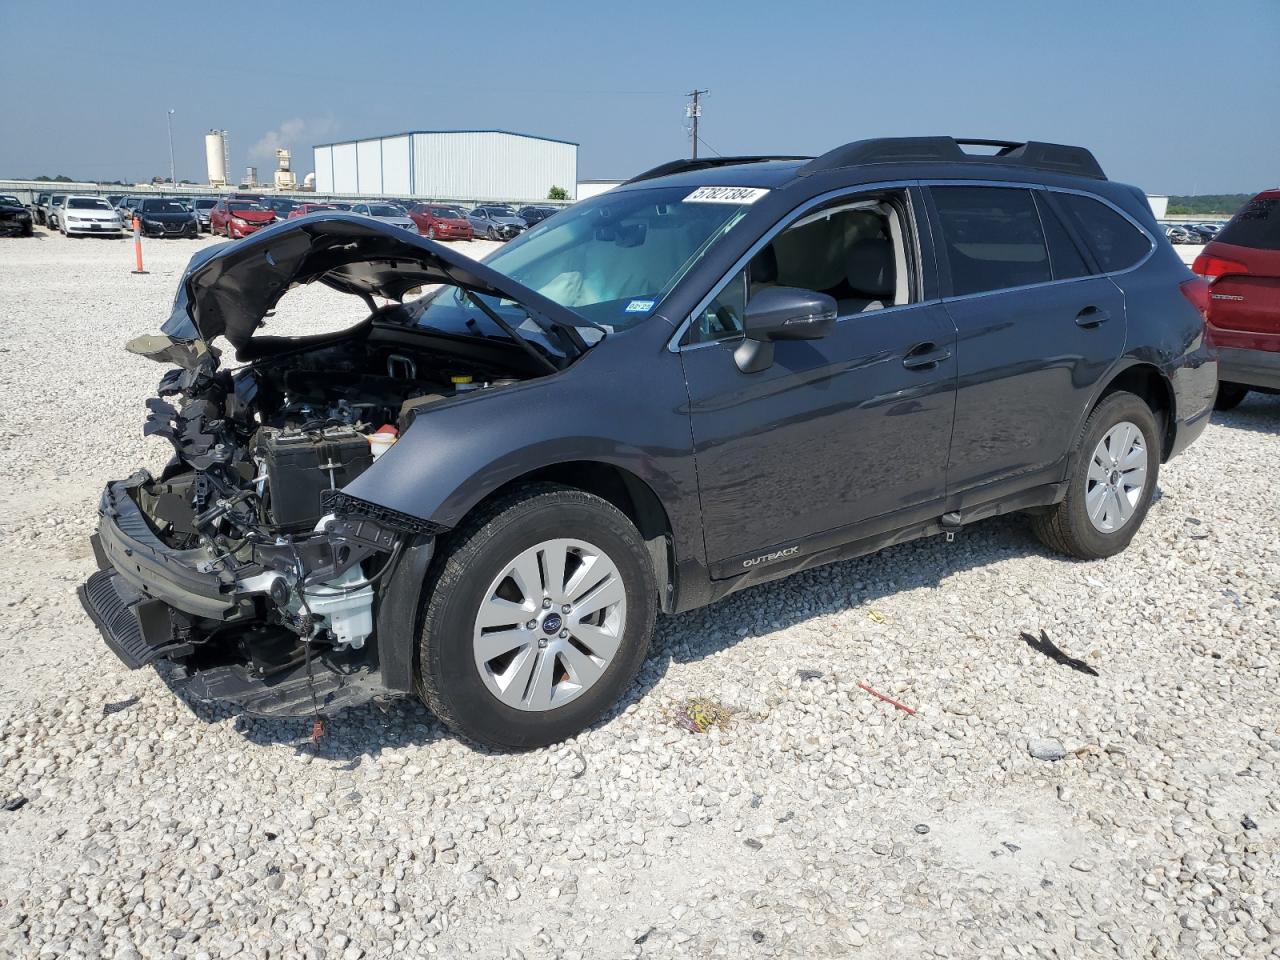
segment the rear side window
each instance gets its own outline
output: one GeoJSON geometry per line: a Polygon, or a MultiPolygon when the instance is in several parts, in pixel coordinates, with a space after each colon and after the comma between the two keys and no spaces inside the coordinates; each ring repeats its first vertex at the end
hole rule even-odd
{"type": "Polygon", "coordinates": [[[1044,233],[1031,191],[1019,188],[942,186],[931,188],[941,225],[954,295],[973,294],[1049,281],[1052,275],[1044,233]]]}
{"type": "Polygon", "coordinates": [[[1280,198],[1255,198],[1245,205],[1216,236],[1216,240],[1234,245],[1271,250],[1280,250],[1280,198]]]}
{"type": "Polygon", "coordinates": [[[1054,196],[1075,219],[1078,227],[1097,259],[1102,271],[1109,272],[1126,269],[1133,266],[1151,250],[1151,244],[1148,238],[1129,221],[1107,205],[1092,198],[1076,194],[1059,193],[1054,196]]]}
{"type": "Polygon", "coordinates": [[[1051,204],[1043,194],[1038,192],[1036,196],[1036,201],[1045,235],[1051,263],[1052,273],[1055,280],[1072,279],[1088,275],[1090,270],[1074,241],[1052,208],[1051,204]]]}

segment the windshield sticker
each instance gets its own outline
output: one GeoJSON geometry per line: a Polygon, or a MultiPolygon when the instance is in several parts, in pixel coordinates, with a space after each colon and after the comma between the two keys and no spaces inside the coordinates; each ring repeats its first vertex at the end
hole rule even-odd
{"type": "Polygon", "coordinates": [[[624,312],[629,314],[636,313],[648,313],[654,308],[655,301],[651,299],[634,299],[629,302],[625,308],[624,312]]]}
{"type": "Polygon", "coordinates": [[[684,202],[747,204],[751,204],[767,194],[770,190],[764,188],[717,186],[705,186],[699,188],[684,198],[684,202]]]}

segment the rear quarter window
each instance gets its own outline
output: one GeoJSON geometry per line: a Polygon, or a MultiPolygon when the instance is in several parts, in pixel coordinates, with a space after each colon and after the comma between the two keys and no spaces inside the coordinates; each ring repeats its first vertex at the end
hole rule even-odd
{"type": "Polygon", "coordinates": [[[1256,198],[1245,205],[1214,238],[1222,242],[1240,246],[1280,251],[1280,198],[1256,198]]]}
{"type": "Polygon", "coordinates": [[[1057,193],[1056,197],[1074,220],[1083,237],[1092,250],[1103,272],[1112,272],[1126,269],[1138,263],[1151,249],[1151,241],[1127,219],[1105,204],[1095,199],[1077,194],[1057,193]]]}

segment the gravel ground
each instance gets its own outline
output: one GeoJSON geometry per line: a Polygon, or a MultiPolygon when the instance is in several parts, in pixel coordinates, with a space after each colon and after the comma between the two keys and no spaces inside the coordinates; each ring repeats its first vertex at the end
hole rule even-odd
{"type": "MultiPolygon", "coordinates": [[[[1084,565],[1047,554],[1017,517],[977,524],[949,544],[933,538],[747,591],[699,612],[661,619],[652,655],[619,711],[570,744],[524,755],[488,754],[456,741],[422,706],[397,700],[344,714],[316,746],[305,722],[261,722],[181,701],[154,671],[127,672],[103,645],[72,594],[93,566],[87,541],[101,484],[165,453],[140,435],[143,405],[162,369],[119,348],[161,322],[193,241],[148,242],[148,276],[132,277],[128,242],[41,235],[0,242],[0,430],[0,543],[6,555],[0,664],[0,957],[561,957],[1280,957],[1280,496],[1280,399],[1253,395],[1161,473],[1161,494],[1133,546],[1117,559],[1084,565]],[[1097,677],[1053,662],[1019,637],[1041,632],[1097,669],[1097,677]],[[915,709],[910,715],[862,690],[861,681],[915,709]],[[675,723],[693,697],[695,714],[701,734],[675,723]]],[[[275,328],[304,329],[329,308],[322,292],[303,291],[275,328]]]]}

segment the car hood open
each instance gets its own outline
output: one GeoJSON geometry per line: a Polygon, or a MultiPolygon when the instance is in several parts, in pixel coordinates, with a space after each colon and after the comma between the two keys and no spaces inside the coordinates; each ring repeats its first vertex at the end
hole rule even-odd
{"type": "Polygon", "coordinates": [[[221,335],[239,352],[248,344],[265,317],[292,285],[319,281],[336,290],[360,296],[372,303],[373,296],[395,301],[417,286],[446,283],[515,301],[563,328],[589,328],[595,324],[531,289],[474,260],[402,228],[365,217],[331,210],[278,222],[244,239],[204,248],[192,257],[180,282],[169,319],[164,324],[161,332],[173,341],[202,341],[208,345],[221,335]]]}

